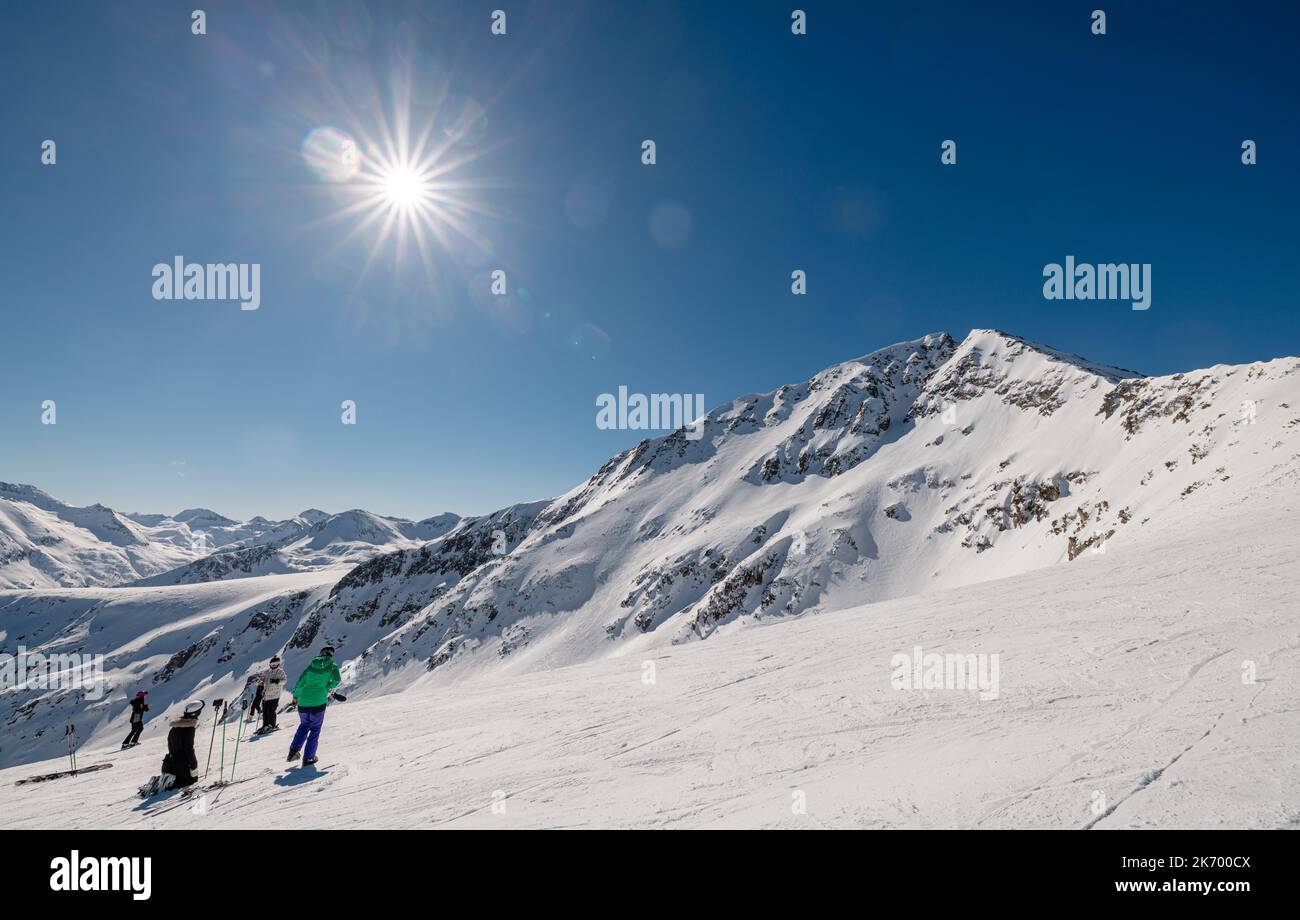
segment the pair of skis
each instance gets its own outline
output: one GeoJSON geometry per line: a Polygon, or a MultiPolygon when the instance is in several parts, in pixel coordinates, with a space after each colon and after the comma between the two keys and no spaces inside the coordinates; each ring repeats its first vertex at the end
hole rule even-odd
{"type": "Polygon", "coordinates": [[[69,723],[65,728],[65,739],[68,745],[70,762],[70,772],[75,775],[77,771],[76,760],[76,731],[75,724],[69,723]]]}
{"type": "Polygon", "coordinates": [[[68,776],[86,774],[110,768],[114,765],[110,763],[98,763],[78,770],[75,774],[71,771],[65,771],[39,775],[17,780],[14,786],[20,786],[47,781],[68,776]]]}
{"type": "Polygon", "coordinates": [[[25,778],[15,782],[15,786],[20,786],[79,774],[99,771],[111,767],[112,763],[105,763],[95,764],[79,770],[77,766],[76,752],[77,748],[77,737],[75,724],[69,723],[65,728],[64,738],[68,746],[68,753],[70,766],[69,770],[25,778]]]}

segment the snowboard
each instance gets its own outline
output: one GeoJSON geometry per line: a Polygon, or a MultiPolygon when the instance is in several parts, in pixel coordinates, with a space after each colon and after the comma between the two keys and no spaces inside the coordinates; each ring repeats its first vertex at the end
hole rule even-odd
{"type": "Polygon", "coordinates": [[[72,770],[34,776],[15,781],[16,786],[47,781],[63,777],[95,772],[113,767],[112,763],[100,763],[76,770],[72,770]]]}

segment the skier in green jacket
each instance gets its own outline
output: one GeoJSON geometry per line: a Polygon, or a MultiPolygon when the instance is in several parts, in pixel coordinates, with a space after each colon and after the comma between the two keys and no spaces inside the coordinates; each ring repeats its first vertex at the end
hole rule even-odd
{"type": "Polygon", "coordinates": [[[304,765],[317,763],[317,748],[326,708],[331,691],[341,683],[340,672],[333,659],[334,647],[326,645],[301,674],[293,688],[292,695],[296,704],[300,722],[291,743],[287,761],[294,761],[298,759],[306,743],[304,765]]]}

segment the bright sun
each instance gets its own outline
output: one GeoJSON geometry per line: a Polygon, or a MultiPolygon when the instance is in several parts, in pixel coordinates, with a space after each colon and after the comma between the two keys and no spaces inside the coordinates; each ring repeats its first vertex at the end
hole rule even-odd
{"type": "MultiPolygon", "coordinates": [[[[321,224],[347,220],[354,224],[335,246],[340,249],[365,234],[372,240],[359,278],[363,279],[382,251],[391,245],[394,267],[401,265],[407,253],[417,255],[430,280],[439,276],[438,254],[461,244],[480,250],[484,236],[480,221],[502,217],[481,203],[480,194],[490,185],[467,174],[484,152],[480,147],[487,115],[475,102],[448,96],[434,107],[422,124],[414,124],[409,75],[397,75],[392,86],[392,112],[387,116],[377,107],[366,118],[370,131],[351,124],[351,133],[328,126],[315,128],[303,142],[303,154],[309,167],[344,196],[330,195],[336,206],[320,219],[321,224]]],[[[377,86],[370,95],[379,97],[377,86]]]]}
{"type": "Polygon", "coordinates": [[[381,178],[382,195],[389,204],[398,209],[408,210],[416,207],[425,201],[428,196],[428,191],[422,177],[415,171],[406,167],[396,167],[381,178]]]}

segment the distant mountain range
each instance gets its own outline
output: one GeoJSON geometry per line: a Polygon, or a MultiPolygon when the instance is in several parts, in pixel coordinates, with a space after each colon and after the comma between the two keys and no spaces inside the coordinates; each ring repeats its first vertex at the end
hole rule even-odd
{"type": "Polygon", "coordinates": [[[374,555],[427,542],[447,532],[460,518],[448,513],[417,522],[386,517],[358,510],[331,515],[313,508],[285,521],[271,521],[259,516],[242,523],[207,509],[190,509],[174,514],[123,514],[100,504],[80,508],[63,503],[33,486],[0,482],[0,588],[105,587],[137,583],[151,585],[186,583],[232,577],[304,571],[360,562],[374,555]]]}

